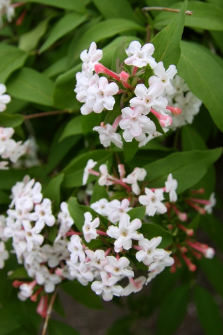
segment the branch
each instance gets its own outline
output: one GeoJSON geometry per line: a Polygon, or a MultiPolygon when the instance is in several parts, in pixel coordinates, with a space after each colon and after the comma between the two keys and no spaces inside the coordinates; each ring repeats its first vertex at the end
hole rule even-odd
{"type": "MultiPolygon", "coordinates": [[[[159,10],[160,11],[166,11],[171,12],[178,13],[181,11],[178,9],[174,9],[162,7],[146,7],[142,8],[142,11],[146,12],[147,11],[159,10]]],[[[187,15],[192,15],[193,13],[193,12],[188,10],[184,13],[187,15]]]]}
{"type": "Polygon", "coordinates": [[[35,118],[44,117],[54,115],[66,113],[71,113],[68,111],[52,111],[48,112],[40,113],[29,115],[25,115],[24,118],[25,120],[35,118]]]}
{"type": "Polygon", "coordinates": [[[49,320],[53,307],[53,305],[57,295],[59,287],[59,285],[58,285],[55,290],[50,301],[47,311],[47,313],[43,327],[42,332],[42,334],[40,335],[46,335],[46,333],[48,325],[49,320]]]}

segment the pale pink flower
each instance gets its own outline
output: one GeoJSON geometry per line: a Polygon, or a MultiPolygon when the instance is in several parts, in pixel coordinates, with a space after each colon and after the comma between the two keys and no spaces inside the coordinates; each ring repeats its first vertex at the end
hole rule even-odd
{"type": "Polygon", "coordinates": [[[146,213],[150,216],[155,216],[153,215],[157,212],[161,214],[165,213],[167,210],[166,206],[160,201],[164,200],[163,193],[164,191],[161,189],[156,189],[153,193],[153,191],[147,188],[145,188],[145,191],[146,195],[142,195],[139,197],[139,201],[142,205],[146,206],[146,213]]]}
{"type": "Polygon", "coordinates": [[[106,126],[100,127],[102,126],[97,126],[92,129],[96,131],[99,133],[99,137],[101,144],[105,147],[107,147],[111,145],[111,142],[115,144],[117,147],[122,148],[123,145],[122,140],[120,134],[116,133],[116,131],[114,127],[109,124],[104,125],[106,126]]]}
{"type": "Polygon", "coordinates": [[[169,193],[169,197],[171,202],[176,202],[177,200],[177,195],[176,190],[178,186],[178,184],[177,180],[173,179],[171,172],[168,176],[167,181],[165,183],[166,192],[169,193]]]}
{"type": "Polygon", "coordinates": [[[108,301],[112,300],[114,294],[116,296],[121,296],[122,294],[123,288],[119,285],[115,285],[119,278],[115,276],[110,276],[105,272],[103,271],[100,273],[102,281],[94,281],[91,286],[91,289],[98,295],[102,294],[102,298],[106,301],[108,301]]]}
{"type": "Polygon", "coordinates": [[[90,212],[85,212],[84,214],[85,220],[84,224],[82,228],[85,240],[88,242],[89,242],[93,239],[97,239],[96,238],[98,235],[96,231],[96,229],[99,225],[100,223],[99,218],[97,218],[92,221],[92,216],[90,212]]]}
{"type": "Polygon", "coordinates": [[[93,169],[94,167],[97,163],[98,162],[96,162],[91,159],[90,160],[89,159],[85,168],[84,169],[83,180],[82,182],[84,186],[87,182],[89,175],[89,170],[93,169]]]}
{"type": "Polygon", "coordinates": [[[154,67],[154,72],[155,76],[151,76],[149,79],[149,85],[151,86],[153,83],[158,82],[162,84],[165,91],[169,94],[173,92],[173,87],[170,80],[173,79],[177,72],[176,67],[175,65],[170,65],[166,72],[163,63],[164,62],[159,62],[155,68],[154,67]]]}
{"type": "Polygon", "coordinates": [[[137,67],[141,68],[149,64],[152,69],[154,69],[157,63],[156,63],[155,59],[151,56],[153,53],[155,49],[153,45],[154,44],[149,43],[145,44],[142,48],[141,45],[138,41],[132,41],[126,51],[126,52],[129,57],[123,62],[128,65],[133,65],[137,67]]]}
{"type": "Polygon", "coordinates": [[[83,65],[84,72],[85,71],[92,73],[94,70],[95,63],[96,65],[100,59],[101,60],[103,56],[103,52],[101,49],[97,49],[97,46],[95,42],[92,42],[90,46],[89,51],[85,50],[81,52],[80,57],[84,64],[83,65]]]}
{"type": "Polygon", "coordinates": [[[136,167],[138,168],[133,169],[135,170],[125,178],[123,178],[123,181],[128,184],[131,184],[132,186],[132,190],[137,196],[140,192],[140,189],[138,185],[137,181],[143,181],[145,179],[146,175],[147,174],[145,169],[136,167]]]}

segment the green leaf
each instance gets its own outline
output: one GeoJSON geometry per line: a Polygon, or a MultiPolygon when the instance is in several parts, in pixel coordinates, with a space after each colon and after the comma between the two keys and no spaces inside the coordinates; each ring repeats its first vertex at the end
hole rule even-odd
{"type": "Polygon", "coordinates": [[[133,138],[132,142],[128,142],[124,141],[123,144],[123,148],[125,160],[125,162],[128,162],[132,160],[139,149],[139,146],[138,148],[139,143],[134,139],[133,138]]]}
{"type": "Polygon", "coordinates": [[[130,20],[135,21],[136,17],[133,10],[131,6],[127,0],[112,0],[112,2],[109,0],[102,0],[104,1],[98,0],[93,0],[93,2],[100,12],[106,19],[113,18],[121,18],[130,20]]]}
{"type": "Polygon", "coordinates": [[[12,280],[15,279],[28,279],[30,278],[27,273],[24,267],[20,267],[22,268],[19,268],[13,271],[13,273],[8,276],[8,279],[12,280]]]}
{"type": "Polygon", "coordinates": [[[222,0],[205,0],[208,2],[219,6],[223,9],[223,5],[222,0]]]}
{"type": "Polygon", "coordinates": [[[36,48],[41,38],[45,33],[47,29],[49,20],[54,16],[51,15],[46,19],[39,23],[35,28],[28,32],[20,36],[19,41],[19,49],[26,51],[30,51],[36,48]]]}
{"type": "MultiPolygon", "coordinates": [[[[191,15],[186,15],[185,20],[185,26],[193,28],[196,28],[208,30],[223,30],[223,23],[222,19],[223,13],[223,9],[218,6],[199,1],[189,1],[188,4],[187,9],[194,13],[191,15]]],[[[176,14],[172,13],[163,12],[158,14],[154,21],[154,26],[156,29],[160,29],[171,22],[174,18],[176,14]]],[[[171,6],[171,8],[179,8],[182,6],[182,2],[178,2],[171,6]]]]}
{"type": "Polygon", "coordinates": [[[64,178],[64,174],[59,174],[59,175],[51,179],[46,188],[44,189],[43,194],[44,198],[49,198],[52,202],[54,209],[58,209],[60,204],[60,190],[62,182],[64,178]]]}
{"type": "Polygon", "coordinates": [[[0,335],[6,335],[15,330],[21,327],[21,323],[20,325],[13,314],[12,314],[7,310],[1,308],[0,311],[0,335]]]}
{"type": "MultiPolygon", "coordinates": [[[[80,186],[84,185],[82,184],[84,169],[89,159],[94,159],[92,160],[97,161],[97,164],[94,169],[97,169],[97,167],[104,163],[112,157],[113,153],[108,151],[100,150],[96,150],[94,151],[88,152],[79,156],[70,162],[69,165],[62,171],[65,173],[65,177],[64,181],[63,186],[69,188],[80,186]]],[[[96,177],[91,175],[88,179],[87,183],[88,183],[96,179],[96,177]]]]}
{"type": "Polygon", "coordinates": [[[155,51],[153,55],[157,62],[163,61],[165,67],[168,68],[172,64],[177,65],[180,57],[180,42],[183,31],[185,18],[185,12],[187,5],[188,0],[186,0],[182,5],[180,12],[175,17],[172,22],[159,33],[155,37],[152,41],[155,47],[155,51]]]}
{"type": "Polygon", "coordinates": [[[10,127],[14,128],[20,125],[24,122],[24,117],[20,114],[13,114],[1,113],[0,116],[0,125],[4,127],[10,127]]]}
{"type": "Polygon", "coordinates": [[[126,40],[126,37],[122,37],[113,54],[113,57],[111,66],[111,70],[117,73],[119,73],[124,70],[124,60],[126,59],[127,55],[125,50],[128,48],[129,44],[126,40]]]}
{"type": "Polygon", "coordinates": [[[90,133],[94,132],[96,134],[94,130],[93,132],[93,128],[96,126],[99,126],[102,121],[104,117],[104,113],[96,114],[98,113],[91,113],[87,115],[84,115],[82,118],[82,133],[85,135],[89,133],[90,133]]]}
{"type": "Polygon", "coordinates": [[[0,191],[0,204],[9,204],[11,200],[7,194],[2,191],[0,191]]]}
{"type": "Polygon", "coordinates": [[[80,13],[85,13],[86,11],[84,6],[84,2],[81,0],[74,0],[76,1],[70,0],[62,0],[64,1],[56,0],[24,0],[24,2],[31,2],[38,3],[42,4],[56,7],[64,9],[72,10],[76,11],[80,13]]]}
{"type": "Polygon", "coordinates": [[[45,75],[50,78],[51,78],[65,72],[66,70],[66,56],[63,57],[59,59],[54,63],[42,72],[45,75]]]}
{"type": "Polygon", "coordinates": [[[178,66],[179,75],[185,80],[188,85],[190,89],[205,105],[209,111],[217,127],[223,131],[223,122],[222,113],[223,97],[221,88],[223,83],[223,69],[219,65],[213,58],[210,52],[197,44],[183,41],[181,44],[181,57],[178,66]]]}
{"type": "Polygon", "coordinates": [[[187,306],[189,298],[189,285],[184,285],[179,287],[178,287],[169,294],[164,301],[159,312],[157,319],[157,328],[156,335],[172,335],[177,329],[183,320],[186,315],[187,310],[187,306]]]}
{"type": "Polygon", "coordinates": [[[75,76],[78,71],[81,71],[81,64],[78,64],[77,66],[61,75],[56,79],[53,95],[53,100],[54,100],[53,104],[56,108],[67,109],[75,109],[80,110],[80,108],[81,104],[76,100],[76,95],[74,91],[74,89],[76,84],[76,80],[75,76]]]}
{"type": "Polygon", "coordinates": [[[131,332],[131,328],[134,323],[134,319],[131,314],[127,316],[125,316],[117,320],[108,331],[107,334],[108,335],[124,335],[122,334],[129,335],[135,335],[131,332]]]}
{"type": "Polygon", "coordinates": [[[194,293],[194,298],[196,306],[198,317],[199,320],[206,335],[216,335],[223,334],[223,326],[222,319],[221,317],[219,308],[212,295],[212,294],[202,287],[198,285],[196,285],[194,293]]]}
{"type": "Polygon", "coordinates": [[[76,135],[65,139],[63,141],[59,142],[58,138],[55,139],[50,148],[49,159],[47,166],[44,172],[46,174],[53,170],[63,159],[65,156],[74,145],[79,141],[81,137],[80,135],[76,135]]]}
{"type": "Polygon", "coordinates": [[[200,222],[200,226],[208,235],[219,249],[223,252],[222,236],[223,236],[223,223],[214,216],[209,214],[206,215],[202,216],[200,222]]]}
{"type": "Polygon", "coordinates": [[[143,223],[141,228],[140,231],[145,237],[146,238],[151,239],[154,237],[161,236],[162,238],[162,240],[159,246],[159,247],[164,248],[165,248],[172,244],[173,240],[173,238],[171,234],[169,232],[158,225],[153,223],[143,223]]]}
{"type": "Polygon", "coordinates": [[[85,220],[84,215],[85,212],[89,212],[92,214],[93,218],[99,217],[100,221],[101,224],[107,227],[108,225],[108,220],[104,217],[94,211],[91,207],[82,205],[79,205],[76,198],[72,197],[68,200],[68,206],[70,214],[74,221],[75,226],[77,227],[80,232],[82,232],[82,228],[85,220]]]}
{"type": "Polygon", "coordinates": [[[97,181],[94,186],[92,196],[91,194],[90,204],[94,203],[98,201],[103,198],[108,199],[108,194],[104,186],[100,186],[97,181]]]}
{"type": "Polygon", "coordinates": [[[87,16],[80,15],[75,13],[69,13],[65,15],[54,25],[54,26],[49,36],[42,46],[39,51],[39,55],[40,54],[46,50],[58,40],[65,35],[73,30],[77,27],[87,19],[87,16]]]}
{"type": "Polygon", "coordinates": [[[223,284],[222,286],[223,280],[223,266],[221,261],[216,257],[212,258],[214,259],[210,259],[202,258],[199,262],[201,266],[202,270],[205,274],[207,278],[212,285],[215,289],[222,297],[223,299],[223,284]]]}
{"type": "Polygon", "coordinates": [[[45,106],[53,106],[53,91],[54,85],[52,81],[44,75],[30,68],[23,68],[18,72],[10,78],[10,79],[7,83],[7,87],[8,93],[14,97],[22,100],[36,103],[41,104],[45,106]]]}
{"type": "Polygon", "coordinates": [[[182,127],[181,132],[182,145],[183,151],[198,150],[203,150],[207,149],[206,145],[202,137],[196,131],[192,126],[188,125],[182,127]]]}
{"type": "Polygon", "coordinates": [[[177,193],[180,193],[190,188],[198,182],[205,174],[209,166],[215,162],[220,156],[222,152],[221,148],[210,150],[203,150],[201,151],[195,150],[188,152],[173,153],[165,158],[156,161],[145,166],[144,167],[147,172],[146,180],[149,182],[148,186],[149,188],[156,187],[164,187],[165,182],[169,173],[173,173],[173,178],[177,179],[178,185],[177,193]]]}
{"type": "Polygon", "coordinates": [[[125,32],[131,30],[142,31],[146,31],[144,30],[146,29],[141,26],[130,20],[124,19],[115,18],[113,19],[108,19],[102,22],[97,23],[93,27],[83,34],[78,43],[75,50],[74,57],[76,59],[78,59],[81,52],[84,50],[89,48],[92,41],[98,42],[105,39],[106,38],[114,36],[125,32]]]}
{"type": "Polygon", "coordinates": [[[8,169],[10,170],[0,170],[0,181],[1,179],[0,185],[0,189],[3,190],[11,190],[12,187],[16,182],[21,181],[27,172],[28,171],[22,170],[8,169]]]}
{"type": "Polygon", "coordinates": [[[65,282],[60,284],[60,287],[73,298],[80,303],[88,307],[89,308],[98,309],[102,309],[102,305],[100,297],[99,297],[91,290],[90,286],[86,286],[81,285],[78,281],[74,280],[71,282],[65,282]]]}
{"type": "Polygon", "coordinates": [[[8,45],[4,44],[0,44],[0,81],[1,83],[5,83],[9,76],[16,70],[22,67],[24,64],[28,56],[28,54],[21,50],[13,46],[8,45]]]}
{"type": "Polygon", "coordinates": [[[130,215],[131,220],[133,220],[137,218],[141,220],[144,218],[145,214],[145,208],[146,210],[145,206],[142,206],[134,208],[128,212],[129,217],[130,215]]]}
{"type": "Polygon", "coordinates": [[[50,319],[48,325],[48,334],[51,335],[65,335],[63,334],[70,335],[79,335],[80,333],[69,325],[64,323],[60,321],[50,319]]]}
{"type": "Polygon", "coordinates": [[[70,136],[81,134],[82,134],[82,115],[78,115],[71,119],[66,125],[60,137],[59,141],[61,141],[66,138],[70,136]]]}

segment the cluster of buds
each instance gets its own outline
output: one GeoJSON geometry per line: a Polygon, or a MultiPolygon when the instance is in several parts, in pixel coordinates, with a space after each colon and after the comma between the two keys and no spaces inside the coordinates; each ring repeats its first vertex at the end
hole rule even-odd
{"type": "MultiPolygon", "coordinates": [[[[122,136],[126,142],[130,142],[134,139],[139,142],[139,147],[143,146],[155,137],[167,132],[172,123],[172,114],[176,117],[182,113],[180,106],[188,105],[189,96],[193,96],[191,92],[187,93],[184,104],[182,103],[186,86],[180,78],[175,76],[177,72],[175,65],[170,65],[166,71],[162,62],[157,63],[152,56],[155,50],[153,44],[148,43],[143,46],[137,41],[133,41],[125,51],[128,57],[124,60],[121,73],[115,73],[98,62],[102,59],[103,54],[102,50],[98,49],[93,41],[88,51],[84,50],[79,57],[83,60],[82,71],[77,73],[76,78],[77,82],[75,90],[77,100],[85,104],[81,108],[81,112],[84,116],[93,112],[98,113],[108,110],[109,115],[113,116],[114,121],[112,125],[105,121],[99,126],[92,128],[100,134],[98,135],[103,146],[107,147],[112,143],[121,148],[123,144],[121,135],[116,132],[119,126],[123,131],[122,136]],[[146,81],[145,74],[148,69],[153,73],[146,81]],[[168,106],[168,97],[174,105],[175,106],[168,106]],[[121,113],[114,112],[114,107],[121,113]],[[177,89],[180,83],[180,91],[177,89]],[[100,78],[99,74],[104,74],[100,78]],[[178,100],[181,101],[177,106],[178,100]],[[119,104],[116,108],[115,104],[119,104]],[[161,125],[157,128],[157,124],[161,125]]],[[[195,104],[197,107],[201,103],[194,95],[190,105],[195,104]]],[[[185,116],[190,109],[190,106],[184,112],[185,116]]]]}

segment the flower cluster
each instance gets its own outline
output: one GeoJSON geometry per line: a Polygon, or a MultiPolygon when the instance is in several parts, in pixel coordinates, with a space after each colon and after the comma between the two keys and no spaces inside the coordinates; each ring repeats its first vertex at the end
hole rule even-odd
{"type": "Polygon", "coordinates": [[[99,135],[100,140],[103,146],[107,147],[112,143],[121,148],[123,144],[121,135],[117,132],[118,125],[123,131],[122,136],[126,142],[130,142],[134,139],[139,142],[139,147],[143,146],[155,137],[168,130],[172,123],[172,116],[168,114],[174,114],[174,119],[178,119],[178,114],[181,114],[181,106],[184,111],[184,115],[179,122],[181,125],[183,119],[190,123],[191,118],[188,114],[193,115],[198,112],[199,108],[201,102],[189,91],[184,97],[185,87],[188,92],[188,89],[179,77],[175,76],[177,72],[175,65],[170,65],[166,71],[162,62],[157,63],[152,56],[154,49],[153,44],[148,43],[143,46],[137,41],[132,41],[126,51],[127,57],[124,61],[124,66],[119,74],[112,71],[98,62],[102,59],[103,54],[102,50],[99,50],[93,41],[88,51],[84,50],[79,57],[83,60],[82,72],[78,72],[76,76],[77,83],[74,91],[77,93],[77,100],[85,104],[81,107],[81,112],[84,116],[93,112],[98,113],[108,110],[108,115],[111,115],[115,105],[119,103],[120,115],[115,114],[114,121],[112,125],[106,122],[93,128],[99,135]],[[147,83],[145,80],[145,73],[148,68],[154,73],[149,77],[147,83]],[[160,126],[158,129],[154,122],[154,118],[158,120],[160,126]],[[97,74],[103,74],[102,78],[97,74]],[[167,102],[171,102],[171,107],[167,102]],[[177,89],[180,85],[180,91],[177,89]],[[113,96],[117,96],[116,100],[113,96]]]}
{"type": "Polygon", "coordinates": [[[176,75],[174,79],[170,80],[173,87],[173,92],[170,94],[166,94],[166,98],[169,105],[173,106],[173,110],[174,109],[180,108],[182,112],[181,114],[177,115],[172,114],[172,123],[170,128],[174,130],[177,128],[187,124],[191,124],[195,115],[199,112],[202,103],[189,89],[189,88],[182,78],[176,75]]]}

